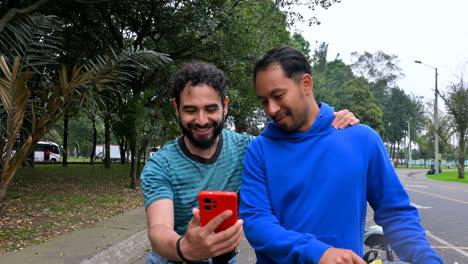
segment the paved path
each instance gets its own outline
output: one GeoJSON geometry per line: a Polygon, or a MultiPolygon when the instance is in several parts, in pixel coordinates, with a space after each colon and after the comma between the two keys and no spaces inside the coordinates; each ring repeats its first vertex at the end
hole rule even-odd
{"type": "Polygon", "coordinates": [[[117,263],[125,263],[141,254],[149,245],[146,232],[145,212],[143,207],[134,210],[105,220],[99,223],[94,228],[83,229],[62,235],[49,241],[36,245],[28,247],[20,251],[8,253],[0,256],[0,263],[17,264],[44,264],[73,263],[94,264],[117,263]]]}

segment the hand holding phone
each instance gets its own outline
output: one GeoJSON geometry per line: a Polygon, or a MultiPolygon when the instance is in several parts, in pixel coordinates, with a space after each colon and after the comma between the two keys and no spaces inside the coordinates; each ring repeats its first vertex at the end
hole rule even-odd
{"type": "Polygon", "coordinates": [[[219,232],[224,230],[228,228],[237,222],[238,215],[237,202],[237,193],[230,191],[201,191],[198,195],[200,215],[201,226],[205,226],[209,222],[215,217],[221,213],[227,210],[231,210],[233,214],[216,228],[214,232],[219,232]]]}

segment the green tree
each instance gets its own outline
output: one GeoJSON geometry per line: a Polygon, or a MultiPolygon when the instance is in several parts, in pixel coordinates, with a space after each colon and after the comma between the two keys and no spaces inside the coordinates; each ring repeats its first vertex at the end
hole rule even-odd
{"type": "MultiPolygon", "coordinates": [[[[424,113],[422,122],[424,125],[420,131],[416,133],[412,133],[412,140],[417,144],[420,151],[420,155],[425,159],[435,159],[435,152],[434,154],[435,147],[435,127],[432,118],[430,117],[432,113],[432,107],[428,112],[424,113]],[[414,139],[413,134],[415,134],[414,139]]],[[[439,138],[439,153],[446,153],[454,150],[450,143],[450,139],[454,133],[453,127],[450,118],[446,115],[439,114],[439,122],[437,134],[439,138]]]]}
{"type": "Polygon", "coordinates": [[[382,51],[378,51],[373,54],[366,52],[360,54],[356,52],[352,52],[351,55],[353,61],[352,66],[353,70],[358,76],[362,76],[370,82],[376,82],[380,80],[386,80],[388,85],[394,85],[397,80],[404,76],[400,67],[397,65],[399,61],[396,55],[388,55],[382,51]]]}
{"type": "MultiPolygon", "coordinates": [[[[93,123],[90,119],[89,114],[83,111],[75,117],[71,119],[69,124],[70,150],[76,150],[76,154],[81,157],[90,157],[93,149],[94,144],[93,143],[94,129],[98,129],[95,124],[93,128],[93,123]]],[[[98,128],[102,131],[102,126],[98,128]]]]}
{"type": "Polygon", "coordinates": [[[376,99],[377,103],[385,113],[385,102],[388,97],[389,89],[396,86],[396,81],[405,76],[398,64],[399,61],[396,55],[388,55],[382,51],[378,51],[372,54],[366,51],[362,54],[355,52],[351,52],[352,62],[351,66],[355,75],[364,77],[369,82],[371,91],[376,99]]]}
{"type": "Polygon", "coordinates": [[[383,115],[383,119],[385,131],[384,141],[389,143],[391,146],[390,152],[393,159],[397,159],[395,153],[399,153],[396,149],[400,143],[407,133],[407,124],[406,122],[410,113],[407,108],[410,103],[409,97],[405,94],[403,90],[396,88],[390,89],[389,98],[385,103],[383,115]]]}
{"type": "Polygon", "coordinates": [[[165,57],[153,51],[134,49],[125,50],[120,54],[115,54],[111,57],[101,56],[87,69],[83,66],[74,66],[70,72],[64,65],[56,70],[53,66],[61,53],[60,40],[54,36],[64,25],[55,17],[36,14],[12,20],[0,34],[0,52],[4,55],[0,57],[0,68],[2,72],[0,76],[0,93],[2,118],[6,118],[6,125],[0,124],[0,148],[2,152],[0,166],[0,215],[4,207],[4,199],[8,185],[20,164],[31,151],[32,147],[39,141],[73,104],[93,100],[95,89],[103,89],[107,83],[124,81],[132,76],[133,72],[139,68],[156,62],[160,63],[165,57]],[[28,85],[34,75],[41,75],[40,91],[31,90],[28,85]],[[20,131],[27,136],[25,141],[17,142],[20,131]],[[31,125],[25,126],[25,119],[31,125]]]}
{"type": "Polygon", "coordinates": [[[349,107],[349,101],[352,99],[351,94],[346,91],[346,83],[354,79],[354,76],[349,65],[347,65],[341,60],[337,59],[322,65],[322,59],[319,59],[316,64],[313,65],[312,72],[314,83],[314,95],[317,101],[321,102],[325,102],[333,106],[337,109],[343,109],[349,107]]]}
{"type": "Polygon", "coordinates": [[[356,117],[360,119],[362,123],[367,124],[375,130],[383,137],[385,130],[383,125],[382,118],[383,114],[381,109],[377,105],[373,96],[371,92],[368,84],[364,78],[360,77],[346,83],[346,90],[351,96],[351,100],[347,102],[350,104],[346,107],[357,116],[356,117]]]}
{"type": "Polygon", "coordinates": [[[297,33],[294,33],[291,39],[291,45],[299,50],[310,60],[310,55],[311,51],[310,47],[310,43],[306,40],[304,38],[301,34],[297,33]]]}
{"type": "Polygon", "coordinates": [[[417,144],[419,152],[419,158],[423,159],[424,161],[424,166],[426,166],[426,160],[431,158],[434,154],[433,141],[433,133],[427,130],[426,129],[423,133],[415,137],[415,143],[417,144]],[[432,138],[431,136],[432,133],[432,138]]]}
{"type": "Polygon", "coordinates": [[[441,96],[445,103],[450,120],[452,124],[458,140],[458,178],[465,178],[464,166],[464,162],[466,158],[466,152],[468,140],[468,84],[461,78],[459,82],[454,84],[452,83],[449,87],[449,91],[441,96]]]}
{"type": "Polygon", "coordinates": [[[320,42],[318,46],[314,51],[313,57],[312,57],[311,61],[313,65],[314,70],[317,72],[325,72],[326,70],[327,63],[328,49],[328,44],[324,42],[320,42]]]}

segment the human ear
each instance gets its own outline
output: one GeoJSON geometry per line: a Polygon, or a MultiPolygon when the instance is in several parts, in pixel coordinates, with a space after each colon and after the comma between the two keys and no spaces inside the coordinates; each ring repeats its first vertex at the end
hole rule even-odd
{"type": "Polygon", "coordinates": [[[173,98],[172,101],[172,103],[175,109],[176,113],[176,114],[179,118],[179,115],[178,106],[175,98],[173,98]]]}
{"type": "Polygon", "coordinates": [[[312,78],[310,74],[304,74],[302,78],[303,90],[304,94],[307,96],[312,95],[313,87],[313,82],[312,78]]]}
{"type": "Polygon", "coordinates": [[[225,97],[224,108],[224,116],[228,115],[227,114],[228,109],[229,97],[227,96],[225,97]]]}

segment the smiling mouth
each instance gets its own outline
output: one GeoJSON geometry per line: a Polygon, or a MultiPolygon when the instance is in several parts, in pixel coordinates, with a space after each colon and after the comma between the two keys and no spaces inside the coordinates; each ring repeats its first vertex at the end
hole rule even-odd
{"type": "Polygon", "coordinates": [[[196,130],[201,132],[205,132],[209,130],[211,127],[204,127],[206,128],[196,127],[198,128],[193,128],[196,130]]]}
{"type": "Polygon", "coordinates": [[[198,134],[200,136],[205,136],[212,131],[215,126],[213,125],[215,124],[207,124],[203,126],[195,125],[190,126],[190,127],[194,133],[198,134]]]}
{"type": "Polygon", "coordinates": [[[284,118],[288,115],[284,114],[280,114],[278,115],[277,115],[273,118],[275,122],[279,123],[284,120],[284,118]]]}

